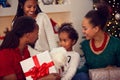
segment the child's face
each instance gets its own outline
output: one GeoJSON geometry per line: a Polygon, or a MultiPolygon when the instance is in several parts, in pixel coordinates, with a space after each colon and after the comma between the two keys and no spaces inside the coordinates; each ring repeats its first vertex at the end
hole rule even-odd
{"type": "Polygon", "coordinates": [[[59,40],[59,45],[63,47],[68,51],[71,51],[72,49],[73,44],[74,46],[74,41],[73,40],[69,38],[69,34],[66,32],[62,32],[59,34],[59,38],[60,42],[59,40]]]}
{"type": "Polygon", "coordinates": [[[26,0],[26,1],[23,7],[24,13],[24,15],[33,17],[34,18],[36,16],[35,13],[37,6],[37,1],[35,0],[26,0]]]}

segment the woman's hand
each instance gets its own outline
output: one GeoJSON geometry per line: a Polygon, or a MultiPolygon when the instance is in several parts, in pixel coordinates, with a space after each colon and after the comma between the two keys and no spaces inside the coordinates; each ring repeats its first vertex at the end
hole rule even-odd
{"type": "Polygon", "coordinates": [[[61,78],[59,74],[55,73],[52,73],[42,78],[38,79],[39,80],[60,80],[61,78]]]}

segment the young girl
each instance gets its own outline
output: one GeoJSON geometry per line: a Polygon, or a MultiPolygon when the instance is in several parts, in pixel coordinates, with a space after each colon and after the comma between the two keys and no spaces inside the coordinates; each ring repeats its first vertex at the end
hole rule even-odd
{"type": "Polygon", "coordinates": [[[74,46],[78,39],[78,34],[74,28],[73,28],[72,24],[68,23],[63,23],[65,24],[62,24],[58,32],[60,43],[59,41],[60,46],[64,47],[67,51],[67,54],[66,54],[68,58],[68,60],[65,66],[63,67],[64,69],[63,68],[62,79],[60,80],[71,80],[74,75],[76,72],[78,66],[80,62],[80,57],[79,53],[78,53],[73,50],[73,46],[74,46]]]}
{"type": "MultiPolygon", "coordinates": [[[[38,36],[38,25],[37,25],[35,20],[33,18],[26,16],[22,16],[24,17],[20,17],[14,21],[13,28],[10,32],[7,33],[5,37],[3,42],[0,47],[0,80],[25,80],[25,78],[24,74],[20,65],[20,61],[24,60],[30,57],[30,56],[27,45],[30,44],[32,44],[37,40],[38,36]]],[[[59,80],[59,76],[58,75],[54,73],[55,74],[51,74],[46,76],[42,78],[39,79],[43,80],[57,80],[55,79],[59,80]]]]}
{"type": "Polygon", "coordinates": [[[57,47],[57,41],[55,39],[54,30],[53,32],[52,26],[50,20],[46,14],[42,12],[41,11],[38,5],[38,0],[19,0],[18,5],[17,12],[13,20],[13,21],[19,17],[24,15],[29,16],[30,16],[35,19],[39,27],[39,30],[38,39],[35,44],[34,47],[34,50],[33,49],[33,48],[29,47],[29,48],[31,55],[33,55],[36,53],[33,51],[36,50],[42,52],[46,50],[50,50],[55,47],[57,47]]]}

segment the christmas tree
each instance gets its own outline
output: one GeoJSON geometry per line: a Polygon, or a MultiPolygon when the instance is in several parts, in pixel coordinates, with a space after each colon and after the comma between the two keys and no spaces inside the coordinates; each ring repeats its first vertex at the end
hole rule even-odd
{"type": "Polygon", "coordinates": [[[107,32],[111,35],[119,38],[120,40],[120,0],[93,0],[93,7],[95,7],[95,4],[98,3],[103,2],[108,4],[110,13],[110,16],[106,25],[106,32],[107,32]]]}

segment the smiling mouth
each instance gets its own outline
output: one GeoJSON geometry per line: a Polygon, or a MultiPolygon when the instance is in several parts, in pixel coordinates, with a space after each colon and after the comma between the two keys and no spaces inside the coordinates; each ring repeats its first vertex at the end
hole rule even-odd
{"type": "Polygon", "coordinates": [[[34,13],[29,13],[29,15],[34,15],[34,13]]]}
{"type": "Polygon", "coordinates": [[[34,12],[29,12],[28,14],[30,15],[34,15],[34,12]]]}

